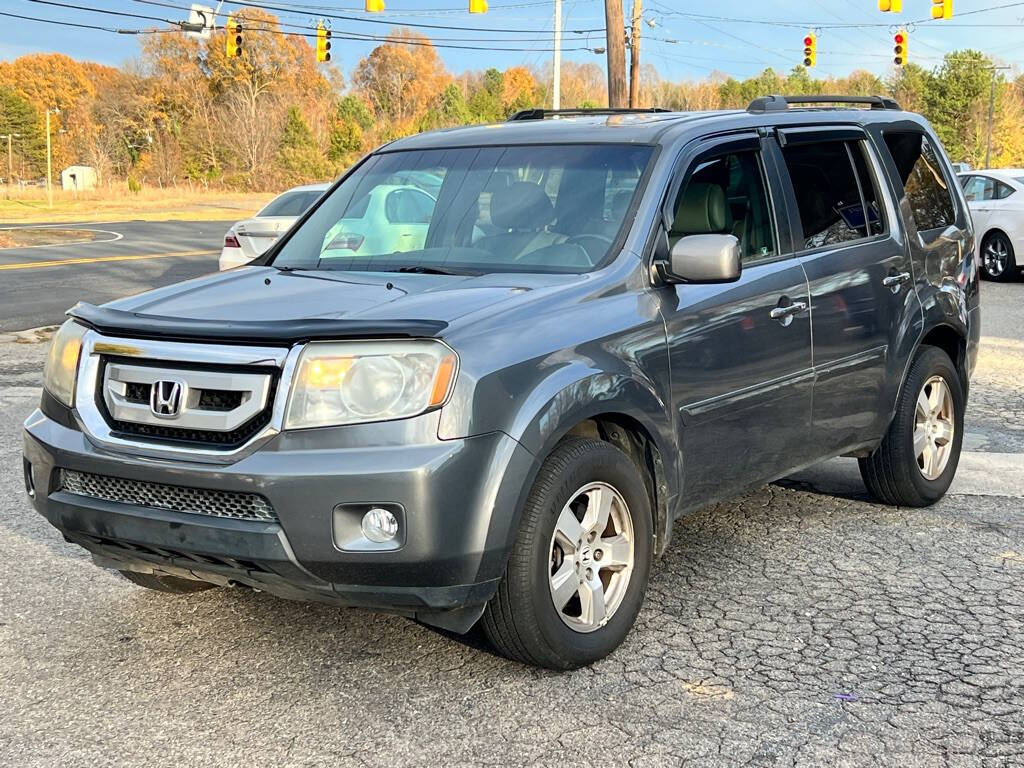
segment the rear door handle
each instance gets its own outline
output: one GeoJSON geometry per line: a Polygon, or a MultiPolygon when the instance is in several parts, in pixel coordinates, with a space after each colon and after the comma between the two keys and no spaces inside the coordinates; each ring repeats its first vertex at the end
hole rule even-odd
{"type": "Polygon", "coordinates": [[[886,287],[895,288],[911,280],[911,275],[907,272],[903,272],[901,273],[893,274],[883,278],[882,284],[886,287]]]}

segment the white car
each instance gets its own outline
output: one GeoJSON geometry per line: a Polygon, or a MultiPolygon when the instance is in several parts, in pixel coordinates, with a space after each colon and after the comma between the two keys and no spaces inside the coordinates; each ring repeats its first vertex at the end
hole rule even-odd
{"type": "Polygon", "coordinates": [[[423,248],[436,201],[430,194],[417,186],[401,184],[382,184],[374,187],[350,204],[343,217],[330,229],[325,237],[321,254],[322,258],[354,258],[406,252],[423,248]]]}
{"type": "Polygon", "coordinates": [[[1002,169],[996,170],[973,171],[959,176],[974,223],[983,275],[990,279],[1003,281],[1013,279],[1024,264],[1024,169],[1002,169]]]}
{"type": "Polygon", "coordinates": [[[253,217],[236,223],[226,232],[218,269],[224,270],[243,265],[262,255],[305,212],[331,185],[324,183],[296,187],[277,196],[253,217]]]}

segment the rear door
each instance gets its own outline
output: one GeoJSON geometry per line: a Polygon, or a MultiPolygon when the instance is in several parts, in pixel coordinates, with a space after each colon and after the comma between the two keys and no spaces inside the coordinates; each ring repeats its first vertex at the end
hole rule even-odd
{"type": "Polygon", "coordinates": [[[762,139],[756,133],[704,141],[683,156],[663,214],[669,225],[669,243],[692,234],[734,234],[740,241],[743,263],[740,280],[726,284],[681,284],[664,286],[662,310],[667,327],[673,402],[678,411],[679,439],[683,457],[685,505],[690,509],[754,483],[777,477],[803,463],[809,437],[812,372],[808,289],[802,266],[791,254],[788,226],[781,230],[773,201],[777,200],[777,180],[771,164],[765,162],[762,139]]]}
{"type": "Polygon", "coordinates": [[[983,233],[987,230],[992,213],[992,203],[996,197],[996,183],[992,178],[980,175],[963,176],[962,183],[965,198],[967,202],[977,233],[983,233]]]}
{"type": "Polygon", "coordinates": [[[890,380],[899,380],[902,374],[900,354],[894,354],[919,316],[910,260],[890,196],[884,193],[882,168],[874,148],[861,128],[851,126],[819,127],[779,130],[778,154],[790,205],[799,258],[809,280],[815,380],[812,417],[812,438],[819,458],[858,448],[883,434],[887,420],[885,404],[890,380]]]}

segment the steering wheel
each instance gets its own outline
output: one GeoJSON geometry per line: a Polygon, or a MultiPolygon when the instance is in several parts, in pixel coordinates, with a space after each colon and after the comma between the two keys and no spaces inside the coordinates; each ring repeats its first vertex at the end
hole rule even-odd
{"type": "Polygon", "coordinates": [[[596,263],[606,255],[613,242],[612,238],[596,234],[583,234],[568,238],[564,243],[578,245],[583,248],[591,262],[592,265],[596,263]]]}

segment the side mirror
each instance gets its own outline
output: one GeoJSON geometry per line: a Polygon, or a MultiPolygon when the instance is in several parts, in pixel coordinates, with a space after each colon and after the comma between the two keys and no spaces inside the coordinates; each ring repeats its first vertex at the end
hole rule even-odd
{"type": "Polygon", "coordinates": [[[737,281],[741,275],[741,250],[739,241],[735,236],[727,234],[700,234],[681,237],[671,249],[668,263],[663,265],[663,276],[673,282],[700,283],[723,283],[737,281]]]}

